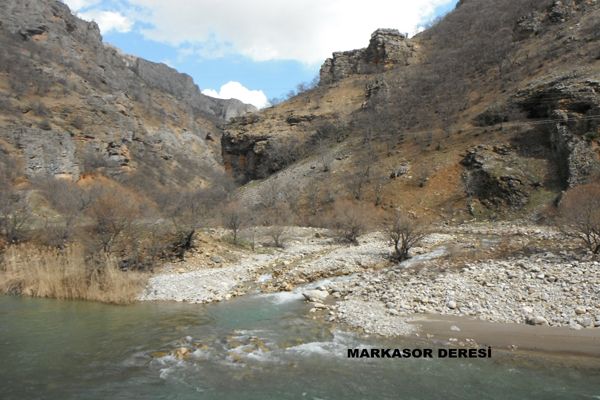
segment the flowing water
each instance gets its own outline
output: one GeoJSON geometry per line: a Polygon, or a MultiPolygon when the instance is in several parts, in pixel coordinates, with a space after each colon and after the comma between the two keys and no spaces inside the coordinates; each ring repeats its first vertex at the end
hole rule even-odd
{"type": "Polygon", "coordinates": [[[600,371],[594,368],[567,366],[537,359],[519,359],[499,354],[490,359],[452,360],[428,359],[347,359],[347,349],[359,346],[422,347],[426,344],[403,340],[393,341],[362,337],[346,332],[333,330],[306,317],[307,305],[293,296],[263,296],[247,297],[214,305],[158,304],[147,303],[128,306],[112,306],[86,302],[72,302],[0,296],[0,399],[251,399],[345,399],[600,399],[600,371]],[[182,346],[191,350],[182,360],[173,353],[182,346]]]}

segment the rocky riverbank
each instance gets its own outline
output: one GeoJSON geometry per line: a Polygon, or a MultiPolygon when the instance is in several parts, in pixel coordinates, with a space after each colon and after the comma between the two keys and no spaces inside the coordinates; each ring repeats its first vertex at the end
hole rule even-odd
{"type": "MultiPolygon", "coordinates": [[[[522,257],[511,257],[504,260],[485,260],[466,263],[459,268],[450,261],[438,261],[410,269],[399,268],[362,274],[349,281],[328,288],[343,299],[334,309],[335,318],[355,326],[363,326],[362,320],[379,320],[381,312],[368,317],[375,304],[389,315],[398,317],[399,327],[409,317],[419,314],[434,314],[463,316],[496,322],[557,326],[568,326],[574,329],[600,328],[600,262],[593,260],[578,260],[576,254],[565,252],[563,254],[545,253],[522,257]]],[[[388,335],[395,335],[394,326],[387,330],[364,326],[368,330],[388,335]]]]}
{"type": "Polygon", "coordinates": [[[309,228],[289,228],[287,246],[283,249],[263,248],[262,253],[244,253],[210,268],[194,266],[195,258],[167,267],[169,272],[153,277],[141,299],[198,302],[219,301],[249,293],[287,292],[303,293],[311,304],[311,314],[328,321],[352,326],[365,332],[388,336],[407,335],[419,332],[415,320],[437,315],[494,322],[553,327],[566,327],[576,330],[590,329],[600,334],[600,262],[576,248],[578,244],[564,240],[559,232],[547,227],[503,223],[499,224],[468,224],[457,226],[440,225],[412,252],[413,258],[401,264],[389,262],[390,247],[381,233],[374,233],[361,237],[358,246],[347,246],[336,241],[328,231],[309,228]]]}

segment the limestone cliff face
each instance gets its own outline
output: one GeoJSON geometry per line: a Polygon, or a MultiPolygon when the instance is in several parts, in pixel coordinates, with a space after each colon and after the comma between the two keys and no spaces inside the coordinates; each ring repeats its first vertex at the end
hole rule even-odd
{"type": "Polygon", "coordinates": [[[415,54],[415,48],[414,44],[396,29],[378,29],[371,36],[370,42],[368,47],[363,49],[333,53],[333,56],[325,61],[320,70],[320,84],[330,84],[355,74],[365,74],[384,71],[394,66],[401,65],[408,65],[415,54]]]}
{"type": "Polygon", "coordinates": [[[76,18],[66,5],[56,0],[3,0],[0,4],[0,165],[4,158],[13,158],[27,177],[56,176],[79,178],[82,174],[98,171],[119,180],[136,179],[146,180],[145,186],[165,184],[183,187],[210,183],[214,174],[223,172],[220,150],[221,123],[256,109],[237,100],[220,100],[203,95],[190,77],[167,66],[124,54],[114,47],[104,44],[97,24],[76,18]]]}

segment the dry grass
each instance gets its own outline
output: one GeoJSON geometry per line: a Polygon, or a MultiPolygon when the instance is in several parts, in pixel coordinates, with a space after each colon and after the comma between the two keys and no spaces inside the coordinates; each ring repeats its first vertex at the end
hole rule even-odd
{"type": "Polygon", "coordinates": [[[134,302],[146,280],[146,275],[138,272],[126,272],[119,270],[114,259],[107,256],[102,258],[99,263],[99,268],[90,268],[86,263],[83,250],[76,246],[61,250],[42,248],[31,245],[20,245],[7,248],[4,254],[0,270],[0,292],[7,294],[17,294],[35,297],[41,297],[63,299],[76,299],[96,301],[117,304],[124,304],[134,302]]]}

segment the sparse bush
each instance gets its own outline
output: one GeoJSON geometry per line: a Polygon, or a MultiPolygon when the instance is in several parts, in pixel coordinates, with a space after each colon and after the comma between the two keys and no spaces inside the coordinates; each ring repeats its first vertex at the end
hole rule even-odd
{"type": "Polygon", "coordinates": [[[106,160],[103,158],[101,153],[90,147],[88,147],[85,151],[83,155],[82,165],[83,167],[83,172],[88,173],[94,172],[96,169],[105,167],[108,165],[106,160]]]}
{"type": "Polygon", "coordinates": [[[287,231],[287,227],[282,225],[272,225],[267,228],[267,234],[273,241],[273,246],[280,248],[284,248],[285,235],[287,231]]]}
{"type": "Polygon", "coordinates": [[[426,234],[423,228],[422,223],[396,210],[387,220],[385,226],[385,231],[388,238],[394,249],[394,259],[398,261],[403,261],[409,258],[409,253],[410,249],[421,241],[426,234]]]}
{"type": "Polygon", "coordinates": [[[600,184],[596,183],[592,183],[575,187],[569,190],[563,198],[559,206],[559,212],[560,216],[557,221],[559,227],[567,236],[575,238],[579,240],[591,251],[595,254],[600,254],[600,184]]]}
{"type": "Polygon", "coordinates": [[[71,122],[71,126],[79,130],[82,130],[85,126],[84,120],[81,116],[77,115],[71,122]]]}
{"type": "Polygon", "coordinates": [[[369,218],[369,213],[365,208],[351,202],[340,201],[335,204],[333,220],[331,224],[337,233],[338,238],[342,241],[356,245],[358,245],[358,237],[363,234],[367,226],[367,218],[369,218]]]}
{"type": "Polygon", "coordinates": [[[54,210],[61,215],[53,221],[46,221],[45,227],[39,234],[38,240],[46,245],[62,248],[74,241],[77,231],[77,223],[83,214],[91,204],[92,198],[90,192],[81,188],[74,183],[63,179],[48,178],[35,180],[34,183],[39,189],[54,210]]]}
{"type": "Polygon", "coordinates": [[[39,101],[35,101],[31,106],[33,111],[37,116],[41,116],[45,117],[49,115],[49,111],[44,104],[39,101]]]}
{"type": "Polygon", "coordinates": [[[9,183],[5,181],[2,189],[0,192],[0,238],[9,243],[18,243],[27,239],[29,234],[29,224],[31,220],[31,213],[24,194],[11,188],[9,183]]]}
{"type": "Polygon", "coordinates": [[[364,193],[364,191],[367,185],[370,181],[370,169],[368,166],[363,169],[355,172],[351,174],[347,177],[346,184],[347,190],[354,200],[361,201],[364,193]]]}

